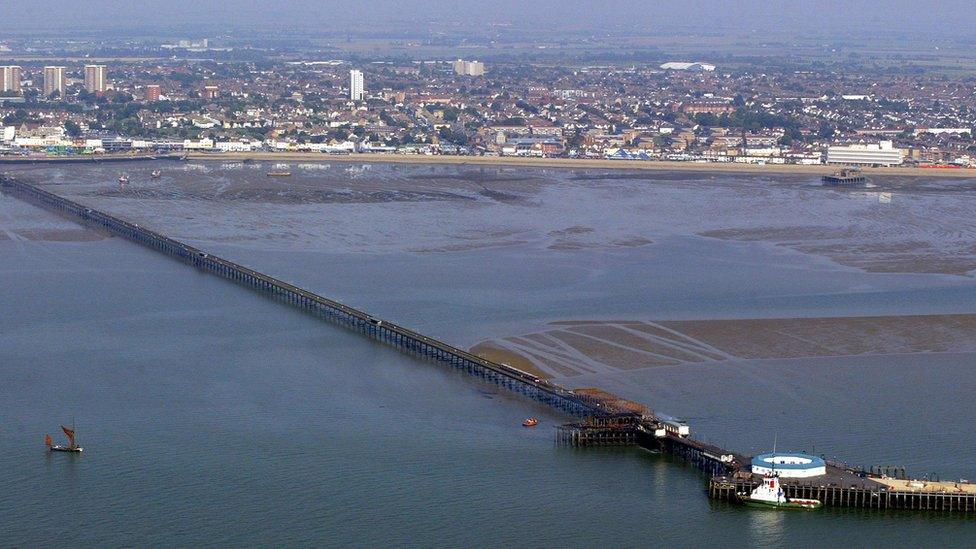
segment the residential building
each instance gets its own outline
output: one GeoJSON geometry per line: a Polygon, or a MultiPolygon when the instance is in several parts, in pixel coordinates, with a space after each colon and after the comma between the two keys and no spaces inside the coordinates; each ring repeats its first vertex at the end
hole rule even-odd
{"type": "Polygon", "coordinates": [[[21,90],[21,66],[2,66],[0,69],[0,92],[12,92],[19,93],[21,90]]]}
{"type": "Polygon", "coordinates": [[[364,99],[365,93],[363,73],[358,70],[350,70],[350,99],[354,101],[360,101],[364,99]]]}
{"type": "Polygon", "coordinates": [[[90,93],[100,94],[106,91],[106,65],[86,65],[84,68],[84,77],[85,89],[90,93]]]}
{"type": "Polygon", "coordinates": [[[453,64],[454,72],[459,75],[470,76],[480,76],[484,75],[484,66],[483,62],[477,61],[466,61],[458,58],[453,64]]]}
{"type": "Polygon", "coordinates": [[[683,113],[690,114],[709,113],[718,115],[726,113],[731,113],[735,111],[735,107],[730,102],[724,101],[697,101],[682,103],[679,108],[683,113]]]}
{"type": "Polygon", "coordinates": [[[161,92],[161,86],[156,84],[151,84],[146,86],[145,91],[145,100],[148,102],[154,102],[160,100],[161,92]]]}
{"type": "Polygon", "coordinates": [[[62,97],[64,96],[66,87],[64,73],[65,67],[61,66],[45,66],[43,70],[43,93],[44,97],[49,97],[56,92],[62,97]]]}
{"type": "Polygon", "coordinates": [[[207,99],[216,99],[219,95],[219,87],[216,85],[204,85],[203,97],[207,99]]]}
{"type": "Polygon", "coordinates": [[[827,164],[868,165],[890,166],[903,164],[904,150],[893,147],[892,141],[882,141],[877,144],[855,144],[847,146],[832,146],[827,149],[827,164]]]}

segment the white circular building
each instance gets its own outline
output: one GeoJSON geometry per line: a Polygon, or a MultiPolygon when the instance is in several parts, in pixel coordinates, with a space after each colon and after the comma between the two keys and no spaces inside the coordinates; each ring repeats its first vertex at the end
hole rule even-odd
{"type": "Polygon", "coordinates": [[[816,456],[800,453],[768,453],[755,456],[751,461],[751,469],[753,474],[773,476],[778,476],[784,478],[803,478],[819,476],[826,474],[826,464],[824,460],[816,456]]]}

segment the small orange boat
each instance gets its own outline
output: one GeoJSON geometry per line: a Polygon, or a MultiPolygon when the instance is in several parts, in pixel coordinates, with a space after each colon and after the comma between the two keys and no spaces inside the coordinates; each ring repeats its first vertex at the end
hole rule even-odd
{"type": "Polygon", "coordinates": [[[523,421],[522,425],[525,427],[533,427],[537,425],[538,425],[538,419],[534,418],[528,418],[523,421]]]}

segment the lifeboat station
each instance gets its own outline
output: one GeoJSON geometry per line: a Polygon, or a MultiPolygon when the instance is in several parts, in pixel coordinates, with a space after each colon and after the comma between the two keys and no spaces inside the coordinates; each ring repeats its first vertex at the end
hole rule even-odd
{"type": "Polygon", "coordinates": [[[784,478],[805,478],[826,475],[826,463],[821,457],[800,453],[767,453],[754,456],[751,461],[751,470],[754,475],[777,476],[784,478]]]}

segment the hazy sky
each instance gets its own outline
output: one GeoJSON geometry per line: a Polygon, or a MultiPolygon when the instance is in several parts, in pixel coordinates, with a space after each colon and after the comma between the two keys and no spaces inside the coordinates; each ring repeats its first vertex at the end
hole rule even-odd
{"type": "Polygon", "coordinates": [[[917,34],[951,32],[957,35],[976,35],[976,0],[791,0],[617,0],[609,2],[566,0],[347,0],[343,1],[319,0],[0,0],[0,28],[25,28],[54,29],[96,25],[106,28],[207,28],[215,30],[246,26],[295,26],[305,29],[346,27],[355,31],[367,31],[379,20],[388,28],[401,23],[405,30],[423,30],[426,20],[462,19],[471,22],[512,22],[533,25],[568,25],[595,29],[622,25],[646,27],[652,33],[678,26],[773,32],[806,32],[823,34],[825,29],[845,33],[862,31],[875,33],[913,31],[917,34]]]}

